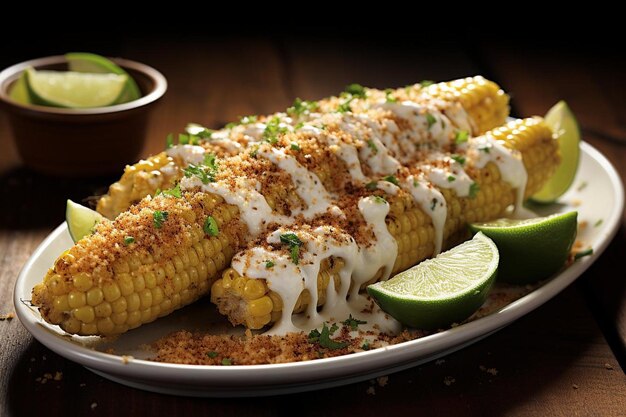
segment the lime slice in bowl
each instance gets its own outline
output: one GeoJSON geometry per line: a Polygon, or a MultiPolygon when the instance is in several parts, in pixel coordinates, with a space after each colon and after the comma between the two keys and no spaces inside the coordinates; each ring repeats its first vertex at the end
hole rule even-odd
{"type": "Polygon", "coordinates": [[[548,181],[541,190],[531,197],[531,201],[542,204],[549,204],[554,202],[569,189],[574,180],[578,167],[580,156],[580,150],[579,145],[581,136],[578,124],[575,117],[567,105],[565,101],[560,101],[548,111],[545,117],[545,121],[552,130],[558,139],[561,162],[555,173],[548,181]]]}
{"type": "Polygon", "coordinates": [[[474,232],[481,232],[491,238],[498,247],[500,254],[500,263],[498,277],[498,281],[520,284],[532,283],[550,276],[562,268],[568,257],[577,234],[577,211],[523,220],[507,219],[501,219],[489,222],[471,224],[470,229],[474,232]]]}
{"type": "Polygon", "coordinates": [[[31,100],[34,104],[57,107],[76,108],[84,108],[103,107],[116,104],[125,91],[128,75],[82,73],[70,71],[66,72],[52,71],[38,71],[30,68],[25,71],[26,86],[31,100]]]}
{"type": "MultiPolygon", "coordinates": [[[[122,75],[128,75],[128,73],[114,62],[102,56],[92,53],[74,52],[65,54],[70,71],[89,73],[108,73],[122,75]]],[[[118,104],[138,99],[141,97],[141,93],[134,79],[129,75],[125,92],[120,98],[118,104]]]]}
{"type": "Polygon", "coordinates": [[[15,83],[12,86],[9,92],[9,97],[13,100],[21,104],[30,104],[30,99],[27,87],[25,77],[25,73],[22,73],[15,83]]]}
{"type": "Polygon", "coordinates": [[[97,212],[74,202],[68,199],[66,207],[66,220],[69,232],[71,237],[75,243],[92,232],[94,227],[99,223],[105,220],[103,216],[97,212]]]}
{"type": "Polygon", "coordinates": [[[381,308],[399,321],[408,326],[423,329],[434,329],[444,327],[456,322],[461,322],[477,310],[484,302],[497,273],[499,258],[498,250],[493,241],[481,233],[477,233],[472,239],[396,275],[392,279],[367,286],[367,292],[374,298],[381,308]]]}

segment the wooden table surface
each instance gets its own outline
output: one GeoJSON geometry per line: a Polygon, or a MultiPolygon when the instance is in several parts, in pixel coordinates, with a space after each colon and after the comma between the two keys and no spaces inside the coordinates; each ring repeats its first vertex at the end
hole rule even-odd
{"type": "MultiPolygon", "coordinates": [[[[386,386],[370,382],[288,396],[251,399],[198,399],[155,394],[115,384],[55,354],[33,339],[17,319],[0,321],[0,415],[80,415],[107,416],[119,413],[133,415],[268,415],[396,415],[423,410],[427,415],[626,415],[626,283],[623,264],[626,253],[626,230],[623,216],[621,228],[605,253],[578,281],[546,304],[490,337],[441,360],[390,375],[386,386]],[[62,380],[42,382],[42,376],[62,371],[62,380]]],[[[166,133],[180,130],[191,120],[215,128],[241,115],[269,113],[287,107],[295,97],[315,99],[338,92],[349,82],[378,87],[401,86],[424,79],[442,80],[482,73],[500,83],[512,95],[514,115],[542,114],[559,99],[566,99],[579,118],[585,140],[600,150],[615,165],[623,181],[626,175],[626,60],[609,50],[583,56],[566,52],[557,54],[525,44],[515,47],[486,41],[468,50],[446,41],[431,43],[407,41],[396,45],[373,40],[328,40],[277,36],[265,38],[122,39],[102,47],[98,52],[135,59],[155,66],[168,77],[169,90],[153,118],[144,156],[162,150],[166,133]]],[[[42,239],[64,219],[64,199],[79,200],[102,191],[114,178],[67,180],[44,177],[21,167],[4,117],[0,120],[0,314],[13,312],[12,293],[18,272],[42,239]]],[[[15,56],[12,62],[3,56],[2,67],[33,56],[15,56]]]]}

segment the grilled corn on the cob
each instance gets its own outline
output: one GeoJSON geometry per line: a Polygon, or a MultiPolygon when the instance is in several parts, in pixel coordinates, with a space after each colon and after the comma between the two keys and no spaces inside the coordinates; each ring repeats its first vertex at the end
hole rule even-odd
{"type": "MultiPolygon", "coordinates": [[[[41,283],[33,289],[33,303],[39,307],[43,318],[72,334],[118,334],[166,314],[206,294],[213,284],[214,299],[232,321],[257,328],[276,320],[283,301],[260,279],[248,280],[229,268],[220,281],[214,283],[230,262],[235,253],[257,239],[262,239],[275,222],[288,225],[294,218],[313,227],[332,220],[345,230],[358,232],[371,237],[368,224],[354,207],[355,199],[373,196],[387,199],[391,204],[386,227],[398,246],[393,271],[403,270],[437,251],[437,238],[448,243],[460,238],[465,222],[494,218],[516,200],[511,180],[504,181],[494,161],[468,172],[476,184],[471,197],[458,196],[451,188],[441,188],[442,201],[437,202],[448,207],[444,227],[439,231],[424,206],[402,190],[388,196],[383,186],[364,182],[372,178],[384,178],[390,183],[414,177],[416,184],[425,177],[418,158],[424,153],[413,135],[416,126],[394,112],[405,108],[358,109],[366,104],[354,102],[354,113],[321,115],[309,129],[293,132],[278,126],[279,132],[239,154],[219,160],[219,172],[213,172],[214,167],[198,166],[185,170],[182,164],[176,168],[186,183],[181,198],[169,196],[147,197],[111,222],[99,225],[94,234],[82,240],[59,258],[41,283]],[[313,209],[330,196],[336,204],[317,212],[313,209]],[[304,182],[316,192],[317,199],[299,189],[304,182]],[[361,133],[345,128],[345,123],[361,126],[361,133]],[[398,143],[419,148],[413,152],[400,147],[398,143]],[[256,210],[268,215],[251,218],[256,210]],[[130,235],[134,243],[126,244],[130,235]]],[[[493,131],[489,135],[492,140],[505,140],[505,146],[521,152],[528,176],[525,196],[534,193],[558,165],[556,145],[548,128],[539,119],[527,119],[493,131]]],[[[434,115],[427,110],[411,107],[411,118],[422,124],[427,146],[434,146],[436,135],[449,143],[443,147],[448,165],[451,150],[458,146],[460,150],[469,133],[442,112],[434,115]]],[[[304,294],[295,310],[302,310],[315,299],[317,304],[324,304],[325,289],[332,281],[336,290],[344,259],[329,256],[322,264],[317,294],[304,294]]],[[[486,102],[499,101],[495,118],[502,118],[502,103],[507,106],[504,93],[497,93],[486,102]]],[[[382,269],[371,280],[377,279],[384,274],[382,269]]]]}

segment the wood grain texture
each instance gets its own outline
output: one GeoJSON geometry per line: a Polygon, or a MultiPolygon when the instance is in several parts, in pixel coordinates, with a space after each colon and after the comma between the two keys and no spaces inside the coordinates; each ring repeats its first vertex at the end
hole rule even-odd
{"type": "MultiPolygon", "coordinates": [[[[610,271],[614,264],[623,262],[626,235],[623,229],[602,259],[579,282],[542,307],[489,338],[438,361],[389,376],[387,386],[368,381],[334,389],[286,396],[251,399],[198,399],[161,395],[137,390],[108,381],[55,354],[33,339],[17,320],[0,321],[0,416],[33,415],[161,415],[266,416],[289,415],[420,415],[521,415],[622,415],[626,407],[626,379],[615,354],[624,355],[606,342],[619,340],[624,323],[623,286],[610,271]],[[61,381],[38,379],[61,372],[61,381]]],[[[565,96],[578,114],[587,113],[587,106],[599,106],[612,114],[609,130],[603,119],[581,118],[584,129],[600,131],[599,136],[588,139],[614,162],[623,177],[626,173],[623,147],[605,136],[619,138],[623,132],[623,94],[607,91],[613,72],[604,66],[589,73],[567,75],[570,81],[558,80],[558,67],[546,72],[543,60],[524,59],[525,71],[519,70],[520,59],[502,50],[484,50],[479,57],[453,45],[429,45],[408,42],[392,47],[383,43],[320,39],[193,39],[184,41],[132,39],[119,46],[114,53],[143,61],[161,70],[169,80],[169,91],[154,116],[144,155],[162,150],[165,134],[181,130],[189,120],[216,127],[241,115],[272,112],[287,106],[297,96],[311,100],[336,92],[352,81],[380,87],[399,86],[423,79],[445,79],[483,72],[485,62],[496,79],[512,90],[519,114],[543,113],[557,99],[565,96]],[[572,91],[572,87],[597,75],[605,79],[592,85],[586,93],[572,91]],[[594,105],[584,101],[588,94],[594,105]]],[[[22,169],[0,172],[0,194],[11,197],[11,203],[0,205],[0,313],[13,312],[12,291],[18,272],[38,244],[63,218],[64,200],[68,197],[78,200],[101,191],[114,178],[97,178],[74,181],[46,178],[22,169]]],[[[16,155],[3,152],[0,167],[17,165],[16,155]]],[[[0,133],[7,132],[0,118],[0,133]]]]}

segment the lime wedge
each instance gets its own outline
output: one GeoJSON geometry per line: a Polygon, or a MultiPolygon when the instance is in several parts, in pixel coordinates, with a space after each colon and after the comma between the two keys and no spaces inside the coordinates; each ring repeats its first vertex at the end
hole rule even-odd
{"type": "Polygon", "coordinates": [[[75,243],[77,242],[85,236],[89,235],[93,230],[94,226],[105,219],[102,215],[95,211],[74,202],[68,199],[66,207],[66,220],[69,232],[71,237],[75,243]]]}
{"type": "Polygon", "coordinates": [[[545,121],[555,134],[557,135],[561,157],[561,162],[555,173],[539,192],[538,192],[530,198],[535,202],[546,204],[552,203],[569,189],[574,180],[578,167],[580,156],[579,144],[581,135],[578,124],[575,117],[567,105],[565,101],[560,101],[548,111],[545,117],[545,121]]]}
{"type": "Polygon", "coordinates": [[[562,214],[555,214],[550,216],[524,220],[504,219],[483,223],[475,223],[470,225],[470,229],[474,232],[481,232],[491,238],[498,247],[500,254],[500,263],[498,277],[499,281],[521,284],[532,283],[550,276],[562,268],[566,261],[577,234],[577,212],[573,211],[562,214]]]}
{"type": "Polygon", "coordinates": [[[481,233],[477,233],[473,239],[440,254],[435,258],[423,262],[395,276],[389,280],[368,286],[367,291],[373,297],[383,310],[404,324],[413,327],[423,329],[434,329],[460,322],[468,317],[482,305],[497,274],[499,256],[497,247],[490,239],[481,233]]]}
{"type": "MultiPolygon", "coordinates": [[[[91,53],[76,52],[74,53],[69,53],[65,55],[68,62],[69,68],[71,71],[87,73],[109,73],[121,75],[128,75],[126,71],[112,61],[102,56],[91,53]]],[[[117,104],[139,99],[141,97],[141,93],[134,79],[129,74],[126,88],[124,93],[117,104]]]]}
{"type": "Polygon", "coordinates": [[[24,73],[23,72],[14,84],[9,92],[9,97],[13,100],[19,103],[24,104],[30,104],[30,100],[27,87],[24,73]]]}
{"type": "Polygon", "coordinates": [[[31,101],[35,104],[57,107],[80,108],[102,107],[117,104],[125,89],[128,77],[127,75],[81,73],[77,72],[39,71],[30,68],[25,71],[26,84],[31,101]]]}

